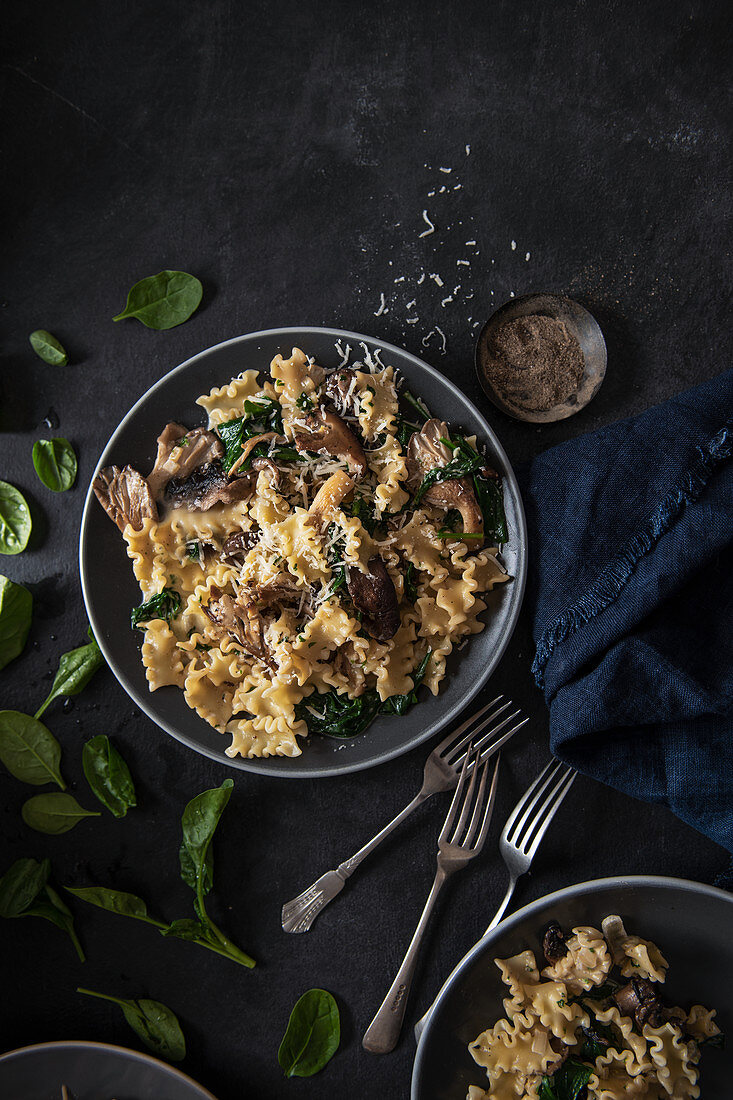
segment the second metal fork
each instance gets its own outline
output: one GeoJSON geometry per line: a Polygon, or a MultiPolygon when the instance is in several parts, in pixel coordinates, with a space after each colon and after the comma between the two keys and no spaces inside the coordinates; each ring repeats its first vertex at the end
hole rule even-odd
{"type": "Polygon", "coordinates": [[[388,1053],[394,1048],[399,1038],[411,985],[416,967],[419,947],[431,913],[441,889],[448,878],[481,852],[487,836],[495,799],[500,759],[500,753],[497,759],[490,788],[487,793],[488,760],[480,762],[480,752],[472,749],[464,763],[456,790],[439,837],[435,879],[407,952],[389,991],[363,1038],[362,1046],[371,1053],[388,1053]],[[467,782],[469,770],[472,776],[467,782]]]}
{"type": "Polygon", "coordinates": [[[299,895],[283,905],[281,918],[284,932],[301,933],[308,931],[319,914],[342,890],[347,880],[368,855],[423,802],[434,794],[455,788],[471,740],[482,762],[495,753],[521,728],[527,723],[528,718],[519,718],[520,712],[509,699],[500,695],[466,720],[437,745],[426,761],[422,786],[415,798],[386,826],[356,853],[333,870],[327,872],[299,895]]]}

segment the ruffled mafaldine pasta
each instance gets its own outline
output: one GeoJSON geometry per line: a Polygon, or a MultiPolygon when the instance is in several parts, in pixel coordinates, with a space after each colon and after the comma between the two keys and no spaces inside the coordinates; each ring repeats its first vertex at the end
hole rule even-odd
{"type": "Polygon", "coordinates": [[[156,462],[146,478],[130,466],[105,468],[94,481],[95,494],[122,532],[143,598],[131,621],[145,631],[142,658],[151,691],[174,684],[183,691],[187,704],[214,728],[230,735],[229,756],[300,755],[298,739],[312,732],[349,738],[361,732],[379,714],[401,715],[415,700],[420,682],[437,695],[451,651],[483,628],[484,594],[510,579],[499,558],[498,546],[507,539],[500,481],[475,442],[436,418],[398,383],[393,368],[372,357],[328,373],[296,347],[289,358],[274,357],[268,378],[251,369],[197,400],[209,421],[197,429],[170,422],[159,436],[156,462]]]}
{"type": "Polygon", "coordinates": [[[529,949],[509,959],[494,959],[509,993],[503,1002],[506,1016],[471,1042],[468,1050],[489,1078],[489,1088],[470,1085],[466,1100],[620,1100],[631,1097],[647,1100],[695,1100],[700,1097],[699,1076],[700,1045],[721,1040],[720,1030],[714,1022],[715,1012],[694,1004],[688,1011],[668,1004],[658,991],[666,976],[667,962],[655,944],[627,934],[620,916],[607,916],[601,930],[582,925],[565,934],[554,920],[547,926],[541,942],[546,966],[540,971],[533,952],[529,949]]]}

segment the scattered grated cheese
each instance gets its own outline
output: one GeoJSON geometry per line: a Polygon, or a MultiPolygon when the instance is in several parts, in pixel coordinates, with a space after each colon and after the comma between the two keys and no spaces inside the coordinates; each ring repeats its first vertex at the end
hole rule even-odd
{"type": "Polygon", "coordinates": [[[427,347],[432,337],[436,335],[440,337],[442,342],[442,354],[446,354],[447,344],[445,335],[441,329],[437,326],[429,332],[422,340],[422,346],[427,347]]]}
{"type": "Polygon", "coordinates": [[[447,190],[446,186],[444,185],[439,189],[439,193],[445,193],[447,190]]]}
{"type": "Polygon", "coordinates": [[[515,251],[517,247],[516,241],[512,239],[511,243],[511,247],[512,251],[515,251]]]}
{"type": "Polygon", "coordinates": [[[394,283],[400,283],[405,281],[405,276],[401,276],[394,279],[394,283]]]}
{"type": "Polygon", "coordinates": [[[374,314],[375,317],[378,317],[390,311],[387,309],[384,293],[380,293],[380,305],[378,310],[374,314]]]}
{"type": "Polygon", "coordinates": [[[458,267],[460,265],[466,266],[470,266],[470,261],[464,259],[460,259],[456,261],[458,267]]]}
{"type": "Polygon", "coordinates": [[[454,301],[453,295],[449,295],[449,296],[441,300],[441,308],[445,308],[446,304],[450,303],[450,302],[454,301]]]}
{"type": "Polygon", "coordinates": [[[412,301],[407,304],[406,309],[408,310],[412,308],[416,304],[416,300],[413,299],[412,301]]]}
{"type": "Polygon", "coordinates": [[[424,270],[417,281],[417,285],[422,285],[425,279],[425,275],[424,270]]]}
{"type": "Polygon", "coordinates": [[[419,322],[419,317],[416,317],[412,318],[406,318],[406,323],[411,325],[419,322]]]}
{"type": "Polygon", "coordinates": [[[439,170],[442,173],[449,174],[452,172],[452,168],[448,167],[440,167],[439,170]]]}
{"type": "Polygon", "coordinates": [[[472,240],[468,240],[464,243],[468,246],[474,246],[476,245],[476,241],[477,240],[473,239],[472,240]]]}
{"type": "Polygon", "coordinates": [[[439,287],[443,287],[444,283],[440,276],[435,273],[430,273],[430,277],[439,287]]]}
{"type": "Polygon", "coordinates": [[[427,192],[427,197],[434,197],[436,193],[435,190],[434,190],[427,192]]]}
{"type": "Polygon", "coordinates": [[[454,191],[457,190],[462,189],[462,184],[456,184],[458,185],[454,185],[453,189],[454,191]]]}
{"type": "Polygon", "coordinates": [[[338,354],[342,357],[342,361],[338,365],[338,369],[343,368],[349,361],[351,351],[351,347],[348,343],[345,351],[339,338],[335,344],[335,348],[338,354]]]}
{"type": "Polygon", "coordinates": [[[427,210],[423,210],[422,215],[423,219],[428,227],[428,229],[419,234],[419,238],[425,237],[435,232],[435,227],[428,216],[427,210]]]}
{"type": "Polygon", "coordinates": [[[525,256],[525,262],[528,262],[530,259],[530,252],[528,251],[525,256]]]}
{"type": "Polygon", "coordinates": [[[466,145],[465,148],[465,150],[466,156],[470,155],[470,145],[466,145]]]}

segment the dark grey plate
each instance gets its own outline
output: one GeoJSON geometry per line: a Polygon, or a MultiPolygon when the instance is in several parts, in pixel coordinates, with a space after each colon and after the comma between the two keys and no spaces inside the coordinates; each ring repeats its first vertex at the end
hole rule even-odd
{"type": "Polygon", "coordinates": [[[90,623],[110,668],[133,701],[166,732],[197,751],[231,767],[281,776],[312,777],[347,773],[384,762],[426,741],[454,719],[486,682],[496,666],[510,638],[520,610],[526,575],[526,532],[524,514],[516,479],[498,439],[480,413],[458,388],[432,368],[394,346],[345,331],[316,328],[291,328],[265,331],[235,338],[213,347],[184,362],[157,383],[133,406],[107,444],[97,467],[129,463],[145,473],[153,466],[157,437],[165,423],[174,419],[191,428],[202,421],[202,411],[194,399],[246,369],[268,370],[271,359],[279,352],[287,356],[296,344],[326,367],[336,366],[341,360],[333,345],[339,339],[359,354],[359,342],[382,352],[383,361],[400,369],[408,386],[444,419],[477,435],[487,446],[495,467],[502,473],[510,542],[502,550],[503,561],[515,580],[487,595],[486,628],[448,663],[449,673],[437,698],[422,692],[420,704],[401,718],[381,718],[353,741],[311,738],[299,758],[231,759],[223,753],[230,737],[216,732],[187,707],[181,690],[169,686],[150,694],[140,658],[141,633],[129,629],[129,614],[140,598],[124,542],[89,490],[82,519],[80,542],[81,581],[90,623]]]}
{"type": "MultiPolygon", "coordinates": [[[[502,999],[506,993],[493,959],[509,957],[525,949],[539,950],[539,934],[550,919],[557,919],[564,928],[586,923],[598,927],[606,914],[620,914],[629,932],[656,942],[669,964],[664,995],[686,1007],[695,1002],[717,1010],[716,1022],[728,1036],[733,1028],[733,896],[708,885],[671,878],[636,876],[596,880],[563,889],[538,900],[503,921],[466,955],[444,984],[419,1044],[413,1071],[411,1100],[464,1100],[469,1083],[488,1088],[485,1072],[472,1060],[466,1045],[503,1015],[502,999]]],[[[701,1080],[704,1100],[730,1100],[733,1065],[730,1050],[703,1049],[701,1080]]]]}
{"type": "Polygon", "coordinates": [[[61,1087],[65,1084],[73,1100],[195,1100],[215,1100],[212,1094],[178,1070],[148,1055],[121,1047],[93,1042],[74,1041],[40,1044],[12,1051],[0,1057],[0,1096],[5,1100],[61,1100],[61,1087]]]}

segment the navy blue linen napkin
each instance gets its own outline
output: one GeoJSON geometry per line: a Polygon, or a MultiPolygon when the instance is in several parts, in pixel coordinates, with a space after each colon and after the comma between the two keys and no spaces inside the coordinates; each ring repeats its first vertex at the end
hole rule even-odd
{"type": "Polygon", "coordinates": [[[733,370],[640,415],[553,448],[534,460],[523,480],[529,530],[530,600],[536,649],[533,672],[550,708],[552,751],[582,772],[637,798],[667,805],[681,818],[733,852],[733,446],[733,370]]]}

